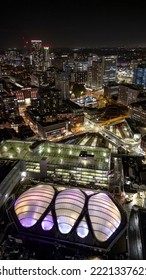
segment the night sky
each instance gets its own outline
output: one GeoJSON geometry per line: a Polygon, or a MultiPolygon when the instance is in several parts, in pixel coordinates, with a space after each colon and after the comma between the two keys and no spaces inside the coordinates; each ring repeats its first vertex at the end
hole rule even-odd
{"type": "Polygon", "coordinates": [[[118,3],[114,4],[113,0],[109,1],[108,4],[103,1],[95,0],[81,1],[83,0],[51,0],[42,0],[38,1],[27,0],[14,3],[12,0],[9,4],[6,0],[2,5],[0,16],[0,48],[6,47],[23,47],[25,40],[29,41],[32,39],[42,39],[44,45],[48,45],[51,47],[98,47],[135,46],[146,46],[146,4],[143,4],[141,0],[137,1],[117,1],[118,3]]]}

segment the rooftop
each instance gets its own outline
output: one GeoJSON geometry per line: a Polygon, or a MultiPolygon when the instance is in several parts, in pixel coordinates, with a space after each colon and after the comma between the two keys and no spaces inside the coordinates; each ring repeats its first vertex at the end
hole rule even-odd
{"type": "Polygon", "coordinates": [[[82,110],[82,107],[75,103],[70,100],[65,100],[64,102],[66,105],[67,106],[73,109],[78,110],[82,110]]]}
{"type": "Polygon", "coordinates": [[[108,192],[98,191],[94,192],[90,190],[84,190],[77,188],[64,188],[60,190],[50,185],[44,184],[40,184],[30,188],[19,196],[12,207],[12,215],[16,225],[23,234],[30,234],[38,238],[44,238],[50,242],[59,241],[65,244],[67,239],[67,244],[74,244],[74,246],[79,245],[85,247],[91,247],[97,249],[105,250],[111,248],[113,245],[121,236],[126,228],[126,221],[127,223],[126,215],[122,208],[118,203],[108,192]]]}
{"type": "Polygon", "coordinates": [[[135,107],[142,107],[143,110],[146,110],[146,100],[142,100],[144,101],[140,101],[133,103],[131,103],[130,106],[135,107]]]}
{"type": "Polygon", "coordinates": [[[40,120],[41,121],[37,121],[40,125],[44,127],[49,126],[51,126],[64,123],[66,121],[64,120],[58,120],[47,122],[49,121],[45,122],[40,120]]]}
{"type": "MultiPolygon", "coordinates": [[[[34,162],[38,162],[44,157],[46,157],[48,164],[71,166],[81,168],[81,164],[79,161],[79,155],[81,151],[87,151],[88,154],[94,154],[94,168],[105,171],[109,170],[110,159],[110,155],[111,151],[107,148],[95,147],[75,145],[67,145],[59,143],[54,143],[46,141],[40,142],[40,145],[37,145],[36,149],[32,151],[31,147],[34,141],[17,141],[9,140],[2,143],[0,147],[0,157],[7,159],[11,158],[16,159],[22,159],[26,161],[34,162]]],[[[88,168],[88,165],[92,165],[88,160],[84,162],[85,167],[88,168]]]]}
{"type": "Polygon", "coordinates": [[[140,90],[138,91],[142,90],[142,86],[140,85],[133,84],[125,83],[121,83],[120,86],[124,86],[134,90],[140,90]]]}
{"type": "Polygon", "coordinates": [[[5,159],[7,160],[3,159],[0,159],[0,183],[2,182],[11,170],[15,165],[17,161],[11,160],[5,159]]]}

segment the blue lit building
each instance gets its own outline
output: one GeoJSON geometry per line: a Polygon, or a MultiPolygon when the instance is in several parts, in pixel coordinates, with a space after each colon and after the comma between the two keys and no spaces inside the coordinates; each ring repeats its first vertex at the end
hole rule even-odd
{"type": "Polygon", "coordinates": [[[140,65],[135,69],[134,78],[134,83],[138,85],[142,85],[145,90],[146,86],[146,65],[140,65]]]}

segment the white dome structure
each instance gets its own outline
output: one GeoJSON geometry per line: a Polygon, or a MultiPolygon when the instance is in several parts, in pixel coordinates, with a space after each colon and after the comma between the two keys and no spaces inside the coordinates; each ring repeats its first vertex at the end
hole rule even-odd
{"type": "Polygon", "coordinates": [[[85,246],[104,247],[102,248],[108,247],[110,243],[114,244],[114,238],[116,241],[126,227],[127,221],[126,214],[120,205],[113,198],[108,192],[98,191],[94,193],[86,190],[87,191],[77,188],[67,188],[59,191],[57,188],[46,184],[41,184],[29,189],[19,196],[14,205],[14,214],[17,227],[24,232],[44,236],[49,239],[52,238],[61,240],[71,242],[81,243],[85,246]]]}
{"type": "Polygon", "coordinates": [[[64,190],[57,195],[55,203],[55,208],[57,219],[58,227],[61,233],[69,233],[73,227],[75,223],[80,215],[85,203],[85,195],[78,189],[67,189],[65,190],[64,190]]]}
{"type": "Polygon", "coordinates": [[[116,230],[119,226],[121,222],[121,216],[120,212],[109,196],[105,193],[101,192],[90,197],[88,204],[88,207],[89,215],[95,236],[98,240],[102,242],[108,240],[108,239],[116,230]]]}
{"type": "Polygon", "coordinates": [[[36,223],[41,216],[48,207],[52,200],[55,192],[52,186],[48,185],[38,185],[38,186],[31,188],[22,194],[16,201],[14,206],[15,212],[22,226],[27,227],[31,227],[36,224],[36,223]]]}

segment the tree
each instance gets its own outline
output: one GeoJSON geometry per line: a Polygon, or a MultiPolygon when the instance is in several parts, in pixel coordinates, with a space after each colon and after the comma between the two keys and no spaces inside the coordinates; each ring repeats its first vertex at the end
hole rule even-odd
{"type": "Polygon", "coordinates": [[[86,90],[83,84],[75,84],[74,83],[73,88],[72,90],[75,96],[75,98],[81,97],[81,96],[85,95],[86,90]]]}

